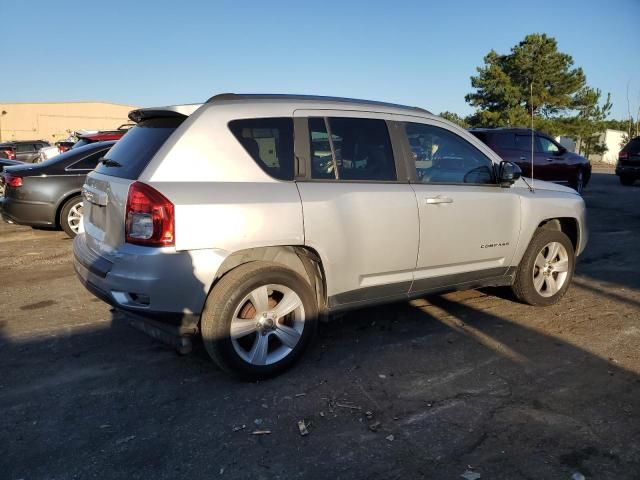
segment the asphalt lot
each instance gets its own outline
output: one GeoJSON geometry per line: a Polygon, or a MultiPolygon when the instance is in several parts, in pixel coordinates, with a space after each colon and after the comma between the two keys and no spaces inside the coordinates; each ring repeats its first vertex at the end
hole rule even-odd
{"type": "Polygon", "coordinates": [[[422,478],[455,479],[466,471],[479,473],[482,479],[569,479],[576,472],[593,479],[640,479],[640,184],[623,188],[609,171],[596,172],[586,192],[591,234],[590,244],[579,262],[573,287],[558,305],[544,309],[517,304],[501,289],[462,292],[354,312],[321,326],[318,339],[299,366],[279,378],[259,383],[239,383],[220,373],[201,348],[186,357],[112,318],[109,308],[86,292],[76,279],[71,263],[70,241],[61,233],[0,224],[0,477],[8,479],[336,478],[403,479],[422,478]],[[296,422],[307,421],[309,434],[301,437],[296,422]],[[255,430],[269,430],[270,434],[252,435],[255,430]]]}

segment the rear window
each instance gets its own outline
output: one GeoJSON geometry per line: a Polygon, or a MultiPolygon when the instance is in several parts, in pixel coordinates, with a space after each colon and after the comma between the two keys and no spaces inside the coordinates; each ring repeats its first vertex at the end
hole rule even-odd
{"type": "Polygon", "coordinates": [[[142,121],[132,128],[110,149],[105,158],[112,161],[99,163],[95,170],[98,173],[122,178],[137,179],[155,154],[169,137],[187,117],[173,118],[159,118],[142,121]]]}
{"type": "Polygon", "coordinates": [[[624,152],[640,152],[640,137],[636,137],[629,142],[624,147],[622,150],[624,152]]]}
{"type": "Polygon", "coordinates": [[[272,177],[282,180],[293,180],[294,174],[293,122],[291,118],[259,118],[251,119],[234,120],[229,123],[229,128],[236,138],[259,166],[272,177]]]}

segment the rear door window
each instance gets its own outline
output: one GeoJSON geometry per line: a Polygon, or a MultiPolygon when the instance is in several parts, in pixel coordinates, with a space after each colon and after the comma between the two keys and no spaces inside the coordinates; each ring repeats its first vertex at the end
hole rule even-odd
{"type": "Polygon", "coordinates": [[[169,118],[160,118],[144,120],[128,131],[108,152],[105,156],[105,160],[98,164],[95,171],[106,175],[130,179],[137,179],[155,154],[169,137],[178,127],[186,117],[173,117],[169,118]]]}
{"type": "Polygon", "coordinates": [[[521,135],[517,134],[515,137],[515,149],[531,153],[532,139],[532,134],[527,134],[521,135]]]}
{"type": "Polygon", "coordinates": [[[289,118],[256,118],[235,120],[229,123],[229,128],[238,141],[258,165],[269,175],[280,180],[293,180],[294,174],[293,120],[289,118]]]}
{"type": "Polygon", "coordinates": [[[508,149],[512,149],[516,148],[515,143],[515,135],[512,133],[494,133],[492,136],[494,144],[497,148],[508,149]]]}
{"type": "Polygon", "coordinates": [[[311,149],[312,179],[331,179],[347,181],[397,181],[395,162],[387,126],[385,120],[375,119],[333,117],[331,118],[309,118],[309,125],[311,149]]]}

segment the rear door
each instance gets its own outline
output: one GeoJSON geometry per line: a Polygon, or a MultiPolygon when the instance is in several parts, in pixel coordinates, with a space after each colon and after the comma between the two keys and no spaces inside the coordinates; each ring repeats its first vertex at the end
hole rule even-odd
{"type": "Polygon", "coordinates": [[[399,152],[392,147],[390,127],[381,114],[362,112],[345,112],[333,110],[300,110],[295,112],[296,124],[296,154],[304,171],[298,173],[297,184],[303,204],[305,244],[317,251],[322,258],[325,271],[330,307],[339,307],[379,299],[403,297],[409,291],[416,262],[419,222],[415,196],[408,182],[399,152]]]}
{"type": "Polygon", "coordinates": [[[129,186],[137,180],[152,158],[162,145],[178,127],[186,117],[145,119],[130,131],[109,150],[102,162],[87,177],[83,188],[84,206],[83,204],[84,224],[88,245],[95,251],[107,255],[125,242],[125,213],[129,186]]]}

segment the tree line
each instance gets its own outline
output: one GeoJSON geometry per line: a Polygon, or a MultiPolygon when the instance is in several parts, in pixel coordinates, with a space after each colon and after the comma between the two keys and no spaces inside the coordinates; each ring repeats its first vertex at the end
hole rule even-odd
{"type": "Polygon", "coordinates": [[[638,115],[622,120],[608,119],[612,106],[610,93],[603,97],[601,90],[588,86],[582,69],[574,66],[573,58],[568,54],[560,52],[555,39],[546,34],[529,34],[506,54],[500,54],[492,49],[484,58],[484,64],[476,69],[478,74],[470,78],[474,91],[465,96],[466,102],[475,108],[475,112],[464,118],[452,112],[443,112],[439,115],[465,128],[482,127],[530,127],[533,119],[533,127],[555,137],[561,135],[569,137],[578,143],[579,153],[585,156],[604,153],[606,147],[599,142],[600,133],[609,128],[625,131],[625,142],[639,134],[638,115]]]}

